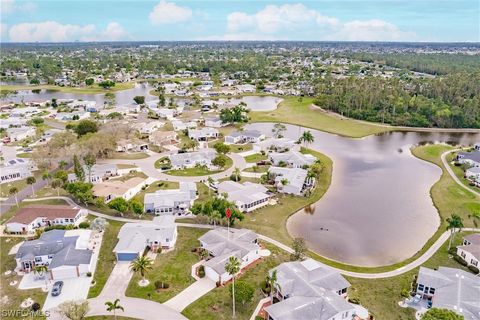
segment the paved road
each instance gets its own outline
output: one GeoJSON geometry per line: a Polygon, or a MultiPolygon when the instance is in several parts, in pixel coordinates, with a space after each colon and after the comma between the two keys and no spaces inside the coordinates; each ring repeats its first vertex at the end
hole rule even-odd
{"type": "Polygon", "coordinates": [[[474,194],[480,197],[480,192],[478,192],[470,188],[463,183],[462,182],[456,175],[453,171],[445,157],[452,152],[460,151],[462,149],[456,149],[454,150],[446,151],[441,155],[441,159],[444,166],[452,178],[458,185],[474,194]]]}
{"type": "MultiPolygon", "coordinates": [[[[347,276],[366,279],[372,279],[387,278],[397,276],[412,270],[418,267],[424,263],[435,254],[448,239],[451,231],[445,231],[428,250],[423,253],[420,257],[404,266],[391,271],[378,273],[369,273],[353,272],[325,265],[327,267],[347,276]]],[[[264,235],[258,234],[259,239],[274,245],[289,253],[293,253],[294,251],[290,246],[264,235]]],[[[111,216],[89,210],[90,214],[112,220],[123,222],[138,222],[139,220],[111,216]]],[[[177,226],[196,228],[211,229],[216,228],[211,225],[188,223],[177,223],[177,226]]],[[[58,198],[66,200],[68,203],[76,205],[72,200],[66,197],[49,197],[37,200],[51,199],[58,198]]],[[[480,229],[472,228],[464,228],[463,231],[469,231],[480,232],[480,229]]]]}
{"type": "MultiPolygon", "coordinates": [[[[133,160],[125,159],[107,159],[99,161],[102,163],[129,164],[137,166],[148,176],[158,180],[184,182],[199,182],[207,180],[209,176],[174,176],[163,173],[160,170],[156,169],[154,165],[157,160],[172,153],[170,152],[164,152],[166,153],[153,154],[152,152],[150,157],[143,159],[137,159],[133,160]]],[[[236,167],[242,170],[246,168],[246,162],[243,157],[235,153],[231,153],[227,155],[233,160],[233,165],[228,169],[219,173],[209,175],[214,179],[218,180],[230,176],[236,167]]]]}
{"type": "MultiPolygon", "coordinates": [[[[14,206],[16,205],[15,198],[13,195],[12,197],[10,197],[4,201],[0,202],[0,216],[4,214],[8,211],[14,206]]],[[[27,185],[24,189],[20,190],[19,191],[17,195],[17,199],[19,203],[21,202],[28,197],[32,195],[32,189],[30,185],[27,185]]],[[[33,185],[35,190],[39,190],[47,185],[47,181],[41,180],[43,179],[38,179],[36,183],[33,185]]],[[[3,185],[2,187],[9,188],[7,183],[4,187],[3,185]]]]}

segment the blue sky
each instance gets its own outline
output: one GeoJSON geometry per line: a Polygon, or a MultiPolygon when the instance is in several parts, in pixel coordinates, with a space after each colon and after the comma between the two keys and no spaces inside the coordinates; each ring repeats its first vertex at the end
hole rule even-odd
{"type": "Polygon", "coordinates": [[[139,0],[135,1],[121,0],[113,1],[91,0],[87,1],[61,0],[53,1],[1,0],[1,40],[7,42],[36,42],[143,40],[319,40],[374,41],[428,41],[441,42],[480,41],[480,0],[383,0],[363,1],[359,0],[281,1],[219,1],[183,1],[165,0],[147,1],[139,0]]]}

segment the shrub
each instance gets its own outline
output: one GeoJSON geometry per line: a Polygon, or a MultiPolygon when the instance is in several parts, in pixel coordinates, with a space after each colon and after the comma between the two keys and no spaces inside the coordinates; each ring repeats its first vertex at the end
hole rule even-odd
{"type": "Polygon", "coordinates": [[[157,249],[157,253],[161,254],[162,252],[162,247],[160,247],[157,249]]]}
{"type": "Polygon", "coordinates": [[[79,228],[82,229],[88,229],[90,227],[90,223],[85,221],[83,223],[82,221],[79,225],[79,228]]]}
{"type": "Polygon", "coordinates": [[[167,289],[169,288],[169,284],[165,282],[158,280],[154,282],[155,289],[158,290],[163,289],[167,289]]]}
{"type": "Polygon", "coordinates": [[[457,262],[464,266],[466,266],[469,264],[459,256],[457,255],[455,255],[454,258],[457,262]]]}
{"type": "Polygon", "coordinates": [[[241,175],[232,174],[231,176],[230,174],[230,180],[237,182],[241,181],[241,175]]]}
{"type": "Polygon", "coordinates": [[[401,292],[401,296],[405,298],[411,297],[410,296],[410,291],[407,289],[403,289],[401,292]]]}
{"type": "Polygon", "coordinates": [[[40,310],[41,308],[40,304],[36,302],[32,304],[31,309],[34,312],[36,312],[40,310]]]}
{"type": "Polygon", "coordinates": [[[91,272],[87,272],[86,275],[88,277],[92,277],[92,273],[91,272]]]}
{"type": "Polygon", "coordinates": [[[479,274],[479,270],[476,266],[470,265],[469,264],[468,269],[474,273],[475,274],[479,274]]]}
{"type": "Polygon", "coordinates": [[[350,298],[349,301],[350,302],[354,304],[360,304],[360,299],[358,298],[350,298]]]}
{"type": "Polygon", "coordinates": [[[44,228],[45,233],[46,232],[52,230],[65,230],[67,226],[63,225],[55,225],[53,226],[49,226],[44,228]]]}
{"type": "Polygon", "coordinates": [[[200,278],[204,278],[205,276],[205,269],[203,265],[201,265],[198,270],[198,275],[200,278]]]}

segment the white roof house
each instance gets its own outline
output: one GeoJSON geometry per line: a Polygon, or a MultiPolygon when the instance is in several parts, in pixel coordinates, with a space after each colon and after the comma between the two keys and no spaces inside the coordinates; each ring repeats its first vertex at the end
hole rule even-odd
{"type": "Polygon", "coordinates": [[[36,131],[35,128],[31,127],[21,127],[19,128],[10,128],[6,129],[7,136],[9,137],[11,141],[19,141],[36,135],[36,131]]]}
{"type": "Polygon", "coordinates": [[[245,212],[250,212],[257,209],[267,205],[270,198],[268,191],[263,185],[249,182],[246,182],[242,184],[237,182],[231,181],[222,181],[218,186],[218,193],[220,194],[227,193],[227,200],[234,202],[240,211],[245,212]]]}
{"type": "Polygon", "coordinates": [[[275,167],[273,166],[269,168],[268,173],[270,177],[274,177],[276,187],[279,192],[284,193],[298,195],[302,194],[306,186],[311,186],[314,182],[314,178],[307,178],[308,171],[300,168],[293,168],[275,167]],[[287,183],[284,185],[281,181],[285,179],[287,183]]]}
{"type": "MultiPolygon", "coordinates": [[[[117,164],[96,164],[91,167],[90,174],[87,166],[82,166],[85,176],[85,181],[88,181],[94,184],[99,183],[110,177],[116,176],[118,175],[117,164]]],[[[72,183],[77,181],[77,177],[73,172],[68,175],[68,182],[72,183]]]]}
{"type": "Polygon", "coordinates": [[[421,295],[423,299],[430,299],[432,303],[432,307],[450,310],[464,316],[465,320],[480,320],[480,278],[471,273],[459,269],[443,267],[439,267],[437,271],[421,266],[418,275],[416,292],[421,295]]]}
{"type": "Polygon", "coordinates": [[[299,145],[294,142],[296,141],[286,138],[268,138],[253,145],[253,149],[256,151],[266,151],[264,152],[271,151],[282,152],[295,149],[298,149],[299,145]]]}
{"type": "Polygon", "coordinates": [[[188,131],[188,135],[191,139],[199,141],[206,141],[209,139],[216,139],[219,135],[220,134],[218,130],[214,128],[208,127],[203,127],[205,128],[197,129],[189,129],[188,131]]]}
{"type": "Polygon", "coordinates": [[[142,135],[148,135],[165,125],[165,123],[160,121],[150,121],[148,122],[142,122],[136,123],[134,124],[134,128],[138,130],[142,135]]]}
{"type": "Polygon", "coordinates": [[[204,119],[204,123],[206,127],[210,127],[219,128],[227,125],[227,124],[222,122],[222,120],[218,117],[209,117],[211,118],[206,118],[204,119]]]}
{"type": "Polygon", "coordinates": [[[118,242],[113,251],[116,255],[118,261],[131,261],[142,255],[147,247],[149,247],[151,251],[156,252],[159,248],[166,249],[170,249],[174,247],[177,239],[177,228],[174,216],[162,216],[160,217],[155,217],[152,222],[127,223],[123,225],[118,234],[118,242]]]}
{"type": "Polygon", "coordinates": [[[234,144],[253,143],[257,143],[265,139],[265,135],[259,131],[257,130],[247,130],[243,131],[236,131],[229,134],[225,136],[225,144],[234,144]]]}
{"type": "Polygon", "coordinates": [[[282,153],[273,152],[269,154],[269,158],[273,165],[277,166],[281,164],[281,163],[285,163],[287,167],[292,168],[302,168],[306,166],[310,166],[312,164],[316,161],[316,157],[310,154],[303,154],[297,151],[290,151],[282,153]]]}
{"type": "Polygon", "coordinates": [[[204,263],[206,276],[217,282],[224,283],[232,278],[224,268],[230,257],[235,256],[240,260],[242,269],[251,264],[260,258],[259,252],[260,248],[258,244],[258,238],[257,234],[250,230],[246,229],[237,229],[232,228],[228,229],[217,229],[211,230],[199,238],[200,243],[202,248],[208,251],[211,258],[204,263]]]}
{"type": "Polygon", "coordinates": [[[201,150],[201,151],[173,154],[169,156],[170,162],[171,160],[172,169],[176,169],[191,168],[197,166],[195,165],[206,166],[210,168],[213,168],[211,162],[217,155],[215,151],[211,150],[201,150]]]}
{"type": "Polygon", "coordinates": [[[30,161],[29,159],[19,158],[15,158],[5,162],[0,168],[0,183],[6,183],[24,179],[32,175],[32,171],[37,169],[34,162],[30,161]]]}
{"type": "Polygon", "coordinates": [[[153,193],[146,193],[144,197],[144,210],[148,213],[153,213],[161,215],[169,215],[186,213],[193,203],[197,196],[197,191],[196,184],[192,182],[179,182],[179,189],[158,190],[153,193]]]}
{"type": "Polygon", "coordinates": [[[188,129],[193,129],[197,127],[197,123],[193,121],[185,122],[184,122],[180,120],[172,120],[171,122],[173,126],[174,131],[180,131],[188,129]]]}
{"type": "Polygon", "coordinates": [[[463,240],[463,244],[457,247],[457,255],[461,257],[469,265],[471,265],[477,268],[480,268],[480,233],[470,234],[465,236],[463,240]]]}
{"type": "Polygon", "coordinates": [[[270,319],[277,320],[304,319],[322,320],[339,319],[352,319],[354,315],[358,314],[362,319],[368,317],[368,311],[361,307],[347,302],[346,298],[347,288],[351,285],[339,273],[322,265],[318,262],[312,259],[302,261],[286,262],[271,270],[270,273],[277,270],[277,277],[276,296],[280,301],[265,308],[270,319]]]}

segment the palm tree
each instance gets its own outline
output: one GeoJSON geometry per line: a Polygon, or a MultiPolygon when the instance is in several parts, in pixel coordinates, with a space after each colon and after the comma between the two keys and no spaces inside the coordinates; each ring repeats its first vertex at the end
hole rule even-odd
{"type": "MultiPolygon", "coordinates": [[[[282,190],[284,189],[282,188],[289,184],[289,180],[285,178],[283,178],[282,180],[281,178],[282,190]]],[[[284,194],[285,196],[285,193],[284,194]]]]}
{"type": "Polygon", "coordinates": [[[450,230],[451,232],[450,237],[448,250],[452,249],[451,248],[452,239],[453,239],[455,232],[459,231],[464,227],[463,222],[461,217],[455,214],[452,214],[451,217],[446,219],[447,223],[448,223],[447,230],[450,230]]]}
{"type": "Polygon", "coordinates": [[[267,274],[266,281],[267,284],[270,288],[270,295],[272,305],[273,303],[273,295],[275,287],[280,288],[279,283],[278,285],[277,270],[273,270],[271,274],[267,274]]]}
{"type": "Polygon", "coordinates": [[[235,275],[239,272],[240,268],[240,262],[237,257],[233,256],[231,256],[225,266],[225,270],[229,273],[228,274],[232,276],[232,288],[233,308],[233,318],[235,318],[235,275]]]}
{"type": "Polygon", "coordinates": [[[45,280],[45,288],[47,288],[48,287],[46,274],[48,271],[48,267],[44,265],[36,265],[34,268],[34,273],[38,275],[40,278],[44,278],[45,280]]]}
{"type": "Polygon", "coordinates": [[[304,146],[308,146],[307,145],[314,142],[314,138],[311,132],[312,131],[304,131],[301,136],[299,140],[300,141],[304,143],[304,146]]]}
{"type": "Polygon", "coordinates": [[[31,177],[27,177],[26,182],[27,184],[31,185],[33,195],[35,195],[35,193],[34,186],[33,186],[36,182],[36,178],[33,176],[29,176],[31,177]]]}
{"type": "Polygon", "coordinates": [[[106,311],[107,310],[109,312],[113,312],[114,316],[114,319],[117,319],[116,314],[116,310],[120,310],[124,311],[124,308],[119,304],[120,300],[117,298],[116,300],[112,302],[110,301],[105,302],[105,304],[107,307],[106,311]]]}
{"type": "Polygon", "coordinates": [[[9,190],[9,194],[13,196],[14,196],[17,208],[19,206],[18,204],[18,200],[17,196],[18,192],[18,188],[16,187],[11,187],[9,190]]]}
{"type": "Polygon", "coordinates": [[[142,278],[142,282],[145,282],[145,275],[148,271],[153,269],[153,260],[145,256],[140,256],[131,262],[130,267],[130,269],[134,272],[139,272],[142,278]]]}
{"type": "Polygon", "coordinates": [[[238,182],[240,177],[240,169],[236,167],[236,169],[235,167],[233,174],[234,172],[236,182],[238,182]]]}
{"type": "Polygon", "coordinates": [[[209,195],[210,197],[211,186],[214,182],[214,180],[210,175],[208,178],[208,189],[209,195]]]}

